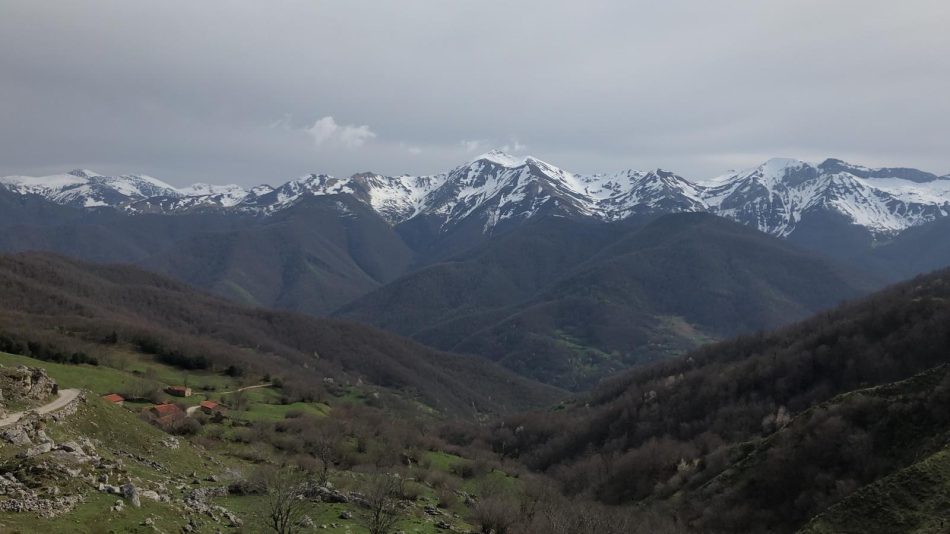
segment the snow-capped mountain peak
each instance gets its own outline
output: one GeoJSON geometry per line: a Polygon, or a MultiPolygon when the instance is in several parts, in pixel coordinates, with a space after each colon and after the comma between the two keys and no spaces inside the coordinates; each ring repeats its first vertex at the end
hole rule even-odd
{"type": "Polygon", "coordinates": [[[67,174],[81,178],[90,178],[100,176],[102,175],[96,172],[86,169],[75,169],[67,173],[67,174]]]}
{"type": "Polygon", "coordinates": [[[204,183],[197,183],[178,189],[179,193],[186,196],[195,196],[219,194],[233,194],[243,192],[248,192],[242,187],[234,184],[222,185],[216,185],[204,183]]]}
{"type": "Polygon", "coordinates": [[[523,166],[526,162],[526,158],[522,157],[517,157],[509,154],[500,149],[494,149],[477,157],[469,163],[474,163],[482,161],[489,162],[503,167],[512,168],[523,166]]]}
{"type": "Polygon", "coordinates": [[[149,176],[139,175],[104,176],[89,170],[77,169],[66,174],[40,177],[32,177],[16,176],[0,178],[0,184],[10,190],[23,194],[33,194],[42,196],[56,203],[78,207],[94,207],[117,206],[144,199],[161,196],[179,196],[178,190],[168,184],[149,176]]]}
{"type": "Polygon", "coordinates": [[[46,177],[11,176],[0,179],[0,187],[22,194],[40,195],[56,203],[78,207],[112,207],[132,212],[180,213],[195,210],[226,210],[265,215],[285,209],[306,196],[352,195],[395,225],[419,216],[432,218],[443,232],[471,220],[489,233],[498,226],[544,214],[614,221],[638,214],[707,211],[747,224],[774,235],[788,236],[815,213],[832,213],[877,235],[888,235],[950,214],[950,178],[907,168],[871,168],[829,158],[818,165],[792,158],[774,158],[750,169],[729,172],[708,180],[694,182],[667,170],[625,170],[612,173],[576,174],[531,156],[519,157],[495,149],[443,174],[424,176],[388,176],[370,172],[339,178],[324,174],[308,174],[275,187],[263,185],[247,189],[240,186],[199,183],[178,189],[157,179],[142,175],[105,176],[85,168],[46,177]]]}
{"type": "Polygon", "coordinates": [[[184,206],[189,205],[193,206],[198,205],[211,205],[223,207],[232,207],[237,205],[249,196],[252,192],[242,187],[234,184],[222,185],[215,185],[203,183],[196,183],[191,185],[177,190],[182,200],[179,205],[184,206]]]}
{"type": "Polygon", "coordinates": [[[818,212],[837,214],[877,235],[889,234],[947,215],[950,204],[950,189],[934,175],[913,169],[885,168],[874,169],[831,159],[817,165],[797,160],[773,159],[755,168],[718,177],[708,183],[703,195],[711,211],[753,226],[775,235],[786,236],[795,231],[801,221],[818,212]]]}

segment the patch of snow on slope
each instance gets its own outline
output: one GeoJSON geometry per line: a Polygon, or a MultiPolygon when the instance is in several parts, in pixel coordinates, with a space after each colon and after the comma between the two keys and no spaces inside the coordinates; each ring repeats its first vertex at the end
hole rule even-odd
{"type": "Polygon", "coordinates": [[[511,168],[519,167],[525,164],[525,158],[519,158],[506,153],[498,149],[494,149],[475,158],[472,163],[479,161],[486,160],[501,166],[511,168]]]}

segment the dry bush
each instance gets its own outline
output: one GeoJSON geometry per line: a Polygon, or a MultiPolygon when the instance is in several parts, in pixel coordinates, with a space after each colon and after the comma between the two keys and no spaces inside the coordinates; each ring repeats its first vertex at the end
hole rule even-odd
{"type": "Polygon", "coordinates": [[[438,507],[446,509],[455,509],[460,503],[460,499],[456,491],[448,487],[441,487],[436,489],[437,503],[438,507]]]}

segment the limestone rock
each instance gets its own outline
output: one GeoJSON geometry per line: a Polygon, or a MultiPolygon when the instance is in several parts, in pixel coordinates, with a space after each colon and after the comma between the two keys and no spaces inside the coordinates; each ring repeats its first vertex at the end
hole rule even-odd
{"type": "Polygon", "coordinates": [[[29,448],[28,449],[17,454],[17,457],[22,458],[30,458],[42,454],[50,452],[54,445],[50,442],[46,442],[29,448]]]}
{"type": "Polygon", "coordinates": [[[15,426],[7,429],[0,433],[0,439],[17,446],[30,445],[33,443],[25,429],[20,425],[15,425],[15,426]]]}
{"type": "Polygon", "coordinates": [[[132,483],[128,483],[121,486],[120,488],[122,496],[133,506],[137,508],[141,507],[140,497],[137,489],[132,483]]]}
{"type": "Polygon", "coordinates": [[[153,501],[160,502],[163,500],[161,495],[159,495],[156,491],[150,490],[145,490],[140,492],[140,496],[153,501]]]}
{"type": "Polygon", "coordinates": [[[4,399],[10,400],[14,399],[43,400],[58,392],[58,387],[55,381],[49,377],[44,369],[38,368],[32,368],[21,365],[14,368],[0,368],[0,388],[4,393],[4,399]]]}

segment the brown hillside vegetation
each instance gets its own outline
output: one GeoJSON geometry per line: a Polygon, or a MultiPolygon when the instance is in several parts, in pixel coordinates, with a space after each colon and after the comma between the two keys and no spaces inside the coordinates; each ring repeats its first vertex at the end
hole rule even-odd
{"type": "Polygon", "coordinates": [[[575,407],[561,412],[512,416],[494,430],[491,439],[495,452],[516,458],[559,479],[568,493],[592,495],[607,503],[675,502],[687,522],[703,531],[754,532],[789,532],[853,491],[942,448],[950,435],[947,407],[950,384],[941,365],[950,362],[950,270],[914,280],[776,332],[743,337],[697,350],[687,356],[638,368],[604,384],[575,407]],[[897,383],[919,373],[925,375],[902,385],[897,383]],[[879,390],[873,386],[895,384],[879,390]]]}
{"type": "Polygon", "coordinates": [[[91,264],[48,254],[28,253],[0,257],[0,350],[62,361],[94,361],[103,348],[113,344],[126,345],[182,368],[208,368],[230,372],[252,371],[282,377],[292,386],[303,391],[317,387],[325,377],[348,377],[408,393],[444,412],[471,414],[472,410],[494,413],[548,405],[562,396],[558,390],[523,379],[481,359],[436,351],[388,333],[346,321],[318,319],[298,314],[265,310],[238,305],[200,292],[167,278],[131,267],[91,264]]]}

